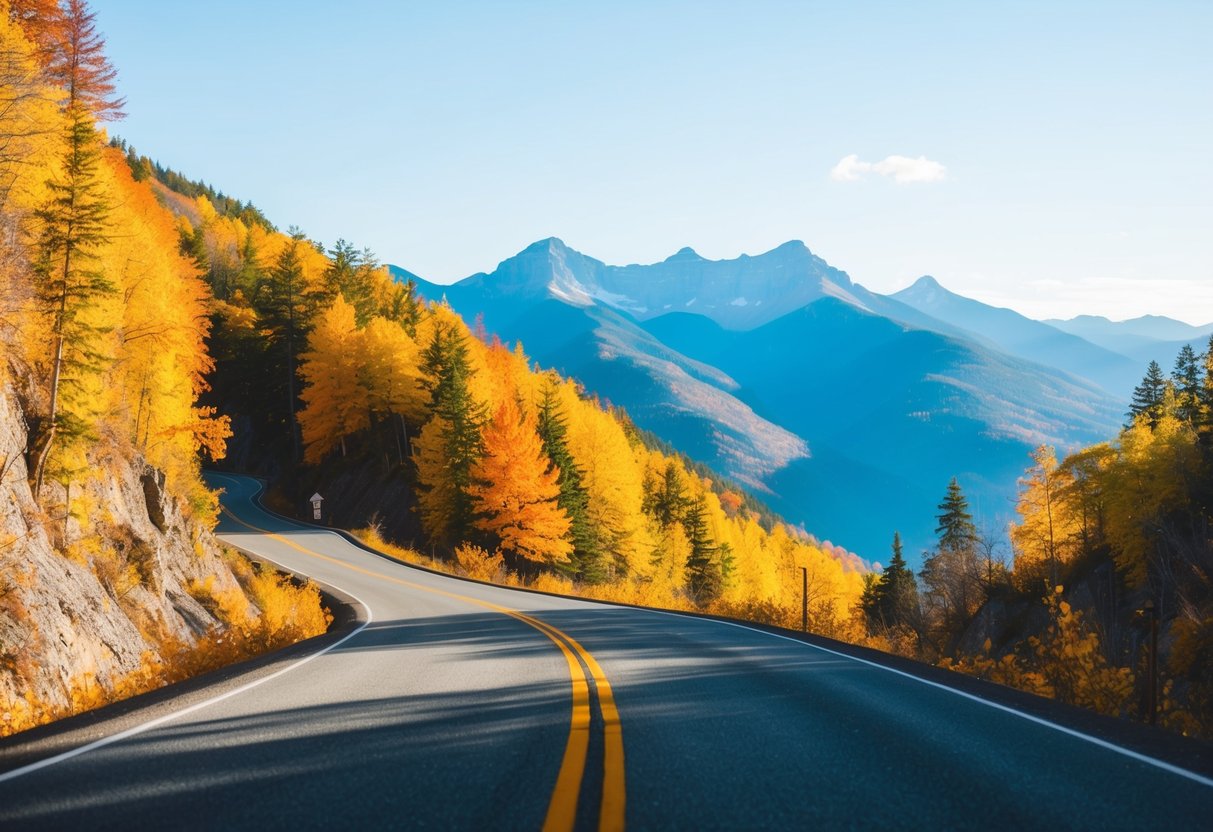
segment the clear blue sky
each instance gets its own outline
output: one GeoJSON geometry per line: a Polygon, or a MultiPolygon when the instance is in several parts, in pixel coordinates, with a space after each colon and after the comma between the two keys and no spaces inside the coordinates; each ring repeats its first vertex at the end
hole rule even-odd
{"type": "Polygon", "coordinates": [[[450,281],[493,266],[535,240],[550,235],[608,263],[653,262],[688,244],[712,259],[764,251],[794,237],[874,291],[893,291],[928,272],[956,291],[1040,317],[1093,313],[1119,318],[1154,312],[1201,324],[1213,320],[1213,10],[1211,2],[1090,3],[528,2],[164,2],[92,0],[128,101],[128,119],[112,128],[138,150],[261,207],[280,226],[296,225],[326,244],[341,236],[429,279],[450,281]]]}

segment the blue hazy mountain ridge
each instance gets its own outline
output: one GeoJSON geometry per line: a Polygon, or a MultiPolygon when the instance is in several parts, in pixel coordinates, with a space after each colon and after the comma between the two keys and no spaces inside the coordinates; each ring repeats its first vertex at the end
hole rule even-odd
{"type": "Polygon", "coordinates": [[[1000,351],[995,342],[892,298],[872,293],[795,241],[754,257],[712,262],[687,249],[653,265],[609,266],[550,239],[539,241],[497,267],[448,286],[417,281],[423,296],[446,299],[469,321],[481,314],[487,329],[508,341],[521,340],[532,358],[578,379],[588,390],[625,408],[636,422],[691,456],[752,487],[785,518],[875,561],[885,558],[894,528],[901,531],[912,556],[930,544],[937,505],[949,478],[957,475],[987,524],[998,527],[1011,517],[1016,486],[1032,448],[1043,441],[1066,449],[1114,435],[1126,405],[1088,380],[1000,351]]]}
{"type": "Polygon", "coordinates": [[[760,417],[733,395],[739,385],[724,372],[672,350],[641,328],[633,318],[601,302],[589,300],[588,288],[601,292],[590,277],[604,265],[552,241],[541,241],[501,264],[492,275],[478,274],[447,287],[414,278],[422,295],[434,300],[445,298],[469,323],[480,317],[486,329],[507,341],[520,341],[533,360],[576,379],[604,401],[624,406],[636,423],[658,435],[687,454],[758,491],[764,491],[763,478],[810,452],[802,438],[760,417]]]}
{"type": "Polygon", "coordinates": [[[796,460],[764,481],[773,493],[768,499],[775,509],[867,557],[879,560],[895,527],[916,553],[929,544],[934,525],[934,508],[950,476],[958,476],[986,525],[1001,527],[1010,516],[1016,480],[1023,473],[1030,449],[1042,441],[1066,449],[1104,438],[1114,433],[1122,408],[1096,386],[958,338],[908,326],[846,305],[834,298],[825,298],[751,332],[729,333],[701,317],[672,315],[650,321],[645,326],[665,344],[726,371],[742,385],[738,395],[761,415],[807,439],[814,451],[810,459],[796,460]]]}
{"type": "Polygon", "coordinates": [[[890,296],[933,317],[969,331],[974,338],[988,342],[1009,354],[1064,370],[1076,376],[1094,381],[1117,397],[1127,398],[1142,375],[1143,365],[1128,356],[1042,322],[1033,320],[1009,309],[991,306],[946,290],[933,277],[923,276],[912,285],[890,296]]]}
{"type": "Polygon", "coordinates": [[[1099,316],[1082,315],[1068,320],[1051,319],[1044,322],[1058,329],[1076,335],[1105,348],[1127,355],[1139,368],[1136,380],[1140,380],[1145,366],[1153,359],[1166,369],[1173,365],[1174,359],[1185,344],[1189,344],[1198,352],[1205,351],[1213,331],[1213,323],[1196,326],[1162,316],[1149,315],[1118,322],[1099,316]]]}
{"type": "Polygon", "coordinates": [[[1103,316],[1082,315],[1069,319],[1047,319],[1043,322],[1099,344],[1108,339],[1114,343],[1117,338],[1135,338],[1141,341],[1169,341],[1180,342],[1209,337],[1213,332],[1213,323],[1195,326],[1164,316],[1146,315],[1131,319],[1114,322],[1103,316]]]}

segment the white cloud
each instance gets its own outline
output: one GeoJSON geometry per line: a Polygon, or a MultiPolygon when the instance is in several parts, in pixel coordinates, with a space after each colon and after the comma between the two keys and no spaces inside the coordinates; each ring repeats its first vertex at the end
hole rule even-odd
{"type": "Polygon", "coordinates": [[[871,163],[861,162],[856,154],[852,154],[845,157],[836,164],[831,171],[831,178],[837,181],[853,181],[859,179],[861,175],[872,168],[871,163]]]}
{"type": "Polygon", "coordinates": [[[856,181],[869,172],[888,177],[900,184],[923,183],[938,181],[946,178],[946,167],[940,163],[930,160],[923,156],[912,158],[899,155],[891,155],[876,163],[861,161],[855,153],[842,158],[832,169],[829,176],[836,181],[856,181]]]}

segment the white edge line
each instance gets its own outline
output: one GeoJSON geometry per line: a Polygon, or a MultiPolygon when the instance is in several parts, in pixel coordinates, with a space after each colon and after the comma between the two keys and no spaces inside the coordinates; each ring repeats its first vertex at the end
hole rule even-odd
{"type": "Polygon", "coordinates": [[[332,587],[352,597],[366,612],[366,619],[359,627],[336,642],[291,664],[271,674],[214,697],[92,742],[0,774],[0,784],[143,733],[169,722],[248,691],[298,668],[335,649],[361,632],[373,622],[373,615],[369,606],[355,595],[330,583],[332,587]]]}
{"type": "Polygon", "coordinates": [[[802,640],[755,628],[743,624],[647,608],[638,608],[645,612],[692,620],[705,621],[741,629],[803,645],[817,650],[889,672],[950,693],[1060,732],[1206,786],[1213,787],[1213,779],[1062,725],[1006,705],[988,700],[974,694],[904,671],[876,662],[851,655],[802,640]]]}

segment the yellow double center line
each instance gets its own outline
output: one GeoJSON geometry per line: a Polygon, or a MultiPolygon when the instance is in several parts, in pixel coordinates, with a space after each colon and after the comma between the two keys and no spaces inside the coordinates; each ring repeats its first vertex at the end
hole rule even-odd
{"type": "Polygon", "coordinates": [[[281,535],[250,524],[225,507],[221,510],[235,522],[307,555],[374,578],[425,592],[458,600],[510,616],[527,624],[545,635],[558,647],[567,662],[572,689],[572,713],[568,740],[543,827],[544,832],[563,832],[574,828],[577,806],[587,759],[591,722],[589,680],[582,666],[583,661],[595,686],[603,721],[604,746],[602,794],[599,816],[599,831],[615,832],[624,828],[625,800],[624,755],[621,725],[610,684],[594,656],[568,634],[545,622],[519,611],[475,598],[429,587],[361,567],[306,548],[281,535]]]}

